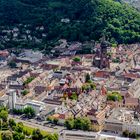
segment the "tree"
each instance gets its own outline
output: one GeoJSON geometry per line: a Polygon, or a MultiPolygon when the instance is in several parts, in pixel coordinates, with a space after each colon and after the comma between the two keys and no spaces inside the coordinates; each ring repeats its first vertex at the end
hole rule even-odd
{"type": "Polygon", "coordinates": [[[85,83],[82,87],[82,91],[87,90],[85,91],[95,90],[96,89],[96,85],[93,83],[85,83]]]}
{"type": "Polygon", "coordinates": [[[74,129],[83,130],[87,130],[87,131],[91,129],[91,121],[87,118],[86,117],[82,118],[79,117],[75,119],[71,118],[70,118],[65,121],[65,125],[67,129],[71,130],[74,129]]]}
{"type": "Polygon", "coordinates": [[[9,125],[13,130],[13,127],[17,126],[16,125],[16,121],[15,123],[14,119],[9,119],[9,125]]]}
{"type": "Polygon", "coordinates": [[[53,122],[56,126],[58,122],[58,120],[59,119],[55,118],[54,117],[53,122]]]}
{"type": "Polygon", "coordinates": [[[2,140],[13,140],[12,133],[9,131],[5,131],[1,133],[1,136],[2,140]]]}
{"type": "Polygon", "coordinates": [[[24,96],[28,94],[30,92],[27,90],[25,90],[20,93],[24,96]]]}
{"type": "Polygon", "coordinates": [[[111,92],[113,93],[108,93],[107,96],[107,100],[114,101],[122,101],[122,95],[121,97],[120,93],[116,92],[111,92]]]}
{"type": "Polygon", "coordinates": [[[74,127],[74,119],[72,118],[70,118],[65,121],[65,126],[68,130],[72,130],[74,127]]]}
{"type": "Polygon", "coordinates": [[[93,83],[90,84],[91,89],[95,90],[96,89],[96,85],[93,83]]]}
{"type": "Polygon", "coordinates": [[[24,129],[23,132],[24,135],[29,136],[31,135],[31,132],[26,129],[24,129]]]}
{"type": "Polygon", "coordinates": [[[55,133],[53,134],[55,139],[58,140],[58,135],[59,134],[55,133]]]}
{"type": "Polygon", "coordinates": [[[42,135],[40,130],[38,129],[34,129],[36,130],[33,130],[32,136],[32,140],[42,140],[43,139],[43,135],[42,135]]]}
{"type": "Polygon", "coordinates": [[[82,87],[82,91],[86,90],[87,91],[91,90],[90,89],[90,85],[88,84],[84,84],[82,87]]]}
{"type": "Polygon", "coordinates": [[[15,132],[14,132],[13,136],[13,140],[24,140],[25,139],[25,135],[23,133],[15,132]]]}
{"type": "Polygon", "coordinates": [[[75,100],[79,99],[78,98],[77,94],[76,94],[74,91],[70,97],[70,99],[75,100]]]}
{"type": "MultiPolygon", "coordinates": [[[[36,26],[41,26],[43,25],[48,27],[42,32],[48,35],[47,36],[41,43],[35,43],[35,41],[31,41],[28,39],[19,42],[18,37],[15,40],[17,39],[17,41],[13,41],[12,36],[12,32],[9,36],[10,41],[6,41],[1,39],[0,43],[0,47],[3,49],[7,47],[33,48],[36,46],[41,49],[45,49],[48,54],[52,48],[52,44],[61,38],[65,38],[69,41],[83,41],[81,42],[92,40],[99,40],[104,34],[109,41],[113,42],[124,43],[128,43],[139,42],[139,34],[140,30],[139,26],[140,16],[139,12],[128,5],[126,6],[124,3],[115,1],[122,1],[120,0],[79,0],[75,0],[70,2],[65,0],[44,0],[40,2],[39,0],[22,0],[22,3],[19,3],[18,0],[5,0],[7,1],[2,0],[0,7],[1,11],[0,18],[1,18],[0,25],[4,25],[4,29],[12,27],[10,25],[14,26],[14,27],[18,24],[24,25],[26,22],[26,25],[30,25],[30,27],[20,26],[20,36],[24,35],[24,31],[30,29],[32,36],[40,39],[42,31],[36,30],[36,26]],[[63,17],[69,17],[73,21],[78,21],[76,22],[71,22],[68,24],[61,23],[60,20],[63,17]],[[45,7],[48,10],[44,10],[45,7]]],[[[2,33],[2,27],[0,31],[4,36],[6,35],[2,33]]]]}
{"type": "Polygon", "coordinates": [[[2,128],[3,130],[7,130],[8,128],[8,122],[6,121],[4,122],[3,120],[2,124],[2,128]]]}
{"type": "Polygon", "coordinates": [[[8,112],[8,109],[6,107],[2,106],[0,106],[0,112],[3,110],[8,112]]]}
{"type": "Polygon", "coordinates": [[[136,140],[137,136],[136,132],[131,132],[133,133],[129,133],[130,138],[135,138],[136,140]]]}
{"type": "Polygon", "coordinates": [[[19,133],[22,133],[23,131],[24,126],[22,122],[17,123],[17,126],[15,127],[15,131],[19,133]]]}
{"type": "Polygon", "coordinates": [[[54,121],[52,120],[54,119],[50,116],[48,116],[46,120],[50,122],[54,121]]]}
{"type": "Polygon", "coordinates": [[[29,118],[33,118],[35,115],[35,110],[31,107],[29,106],[25,108],[23,112],[24,112],[25,116],[29,118]]]}
{"type": "Polygon", "coordinates": [[[82,119],[79,117],[75,119],[74,124],[74,128],[80,130],[82,129],[82,119]]]}
{"type": "Polygon", "coordinates": [[[5,123],[7,120],[8,116],[8,112],[6,110],[2,110],[0,113],[0,117],[5,123]]]}
{"type": "Polygon", "coordinates": [[[85,78],[85,82],[88,83],[92,82],[91,81],[91,79],[89,73],[87,73],[85,78]]]}
{"type": "Polygon", "coordinates": [[[13,113],[17,115],[22,115],[24,112],[24,110],[22,109],[13,109],[13,113]]]}
{"type": "Polygon", "coordinates": [[[81,58],[80,57],[77,57],[73,58],[73,61],[78,62],[82,61],[81,60],[81,58]]]}
{"type": "Polygon", "coordinates": [[[44,140],[58,140],[58,135],[54,134],[48,134],[44,140]]]}
{"type": "Polygon", "coordinates": [[[82,124],[81,128],[82,130],[86,130],[87,131],[91,129],[91,123],[90,119],[85,117],[85,118],[82,119],[82,124]]]}
{"type": "Polygon", "coordinates": [[[125,137],[129,137],[129,131],[127,130],[126,129],[123,133],[124,138],[125,137]]]}

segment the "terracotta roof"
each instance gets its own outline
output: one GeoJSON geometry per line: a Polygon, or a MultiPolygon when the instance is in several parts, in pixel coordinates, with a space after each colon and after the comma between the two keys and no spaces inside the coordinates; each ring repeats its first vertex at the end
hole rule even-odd
{"type": "Polygon", "coordinates": [[[61,119],[65,119],[65,114],[59,114],[59,117],[57,118],[61,119]]]}
{"type": "Polygon", "coordinates": [[[133,104],[138,105],[139,103],[139,99],[137,98],[125,98],[125,104],[133,104]]]}
{"type": "Polygon", "coordinates": [[[105,71],[98,71],[95,73],[95,77],[100,77],[104,78],[109,77],[109,72],[105,71]]]}
{"type": "Polygon", "coordinates": [[[124,76],[126,78],[133,78],[131,79],[135,78],[138,78],[140,76],[137,74],[129,73],[125,73],[124,76]]]}
{"type": "Polygon", "coordinates": [[[0,51],[0,56],[7,57],[9,54],[9,52],[5,50],[6,51],[0,51]]]}

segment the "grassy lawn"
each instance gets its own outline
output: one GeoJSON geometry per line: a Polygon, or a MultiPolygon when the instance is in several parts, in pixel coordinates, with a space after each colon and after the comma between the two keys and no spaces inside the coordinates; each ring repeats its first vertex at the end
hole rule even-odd
{"type": "MultiPolygon", "coordinates": [[[[32,133],[35,128],[27,126],[24,125],[24,130],[28,131],[31,135],[32,133]]],[[[42,134],[42,135],[46,136],[48,133],[46,131],[40,130],[42,134]]]]}

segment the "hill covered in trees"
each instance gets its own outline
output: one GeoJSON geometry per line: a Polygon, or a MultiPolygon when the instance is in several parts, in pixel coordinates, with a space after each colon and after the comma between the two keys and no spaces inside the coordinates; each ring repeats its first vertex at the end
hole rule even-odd
{"type": "MultiPolygon", "coordinates": [[[[9,29],[14,26],[20,28],[20,35],[26,30],[30,31],[32,36],[41,39],[40,33],[44,35],[44,39],[41,41],[41,45],[49,41],[53,41],[61,38],[65,38],[69,41],[81,41],[81,42],[89,40],[99,40],[102,36],[106,36],[109,41],[113,43],[135,43],[140,41],[140,13],[136,10],[129,6],[115,1],[117,0],[0,0],[0,29],[1,31],[6,28],[9,29]],[[35,27],[42,26],[44,27],[43,31],[41,30],[37,31],[35,27]]],[[[12,40],[11,34],[8,34],[9,37],[8,42],[14,42],[14,46],[19,45],[18,39],[12,40]]],[[[5,33],[0,33],[1,40],[2,40],[5,33]]],[[[1,41],[0,44],[4,44],[3,42],[1,41]]]]}

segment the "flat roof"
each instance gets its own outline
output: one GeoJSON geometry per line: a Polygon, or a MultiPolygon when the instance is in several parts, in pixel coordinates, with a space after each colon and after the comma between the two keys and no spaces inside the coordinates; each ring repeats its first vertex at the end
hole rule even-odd
{"type": "Polygon", "coordinates": [[[90,136],[94,136],[92,135],[96,136],[100,133],[98,132],[85,131],[77,130],[64,130],[60,132],[61,134],[61,132],[66,134],[77,135],[81,135],[90,136]]]}

